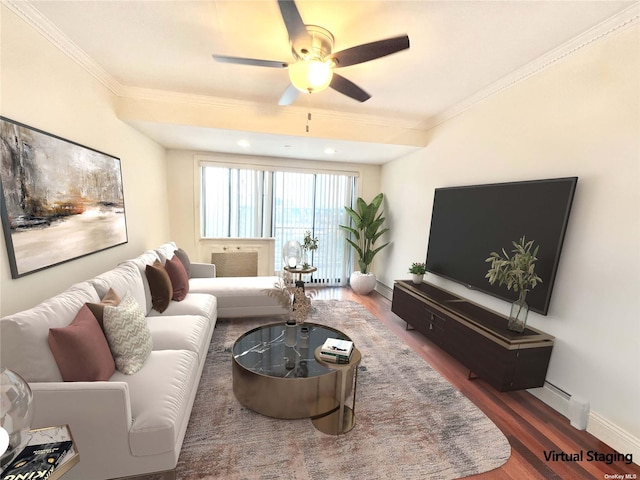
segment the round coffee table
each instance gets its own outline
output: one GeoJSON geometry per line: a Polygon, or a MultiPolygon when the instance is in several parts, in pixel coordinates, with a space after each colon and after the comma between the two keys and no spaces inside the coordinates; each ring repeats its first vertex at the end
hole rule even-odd
{"type": "MultiPolygon", "coordinates": [[[[236,397],[241,404],[254,411],[272,417],[284,419],[296,419],[320,416],[337,409],[340,405],[341,393],[336,370],[327,367],[325,363],[316,361],[314,352],[328,338],[351,340],[348,336],[336,329],[321,324],[307,323],[297,325],[297,341],[294,347],[285,346],[285,323],[277,323],[262,326],[249,331],[238,338],[233,347],[233,390],[236,397]],[[308,329],[308,339],[305,339],[303,328],[308,329]]],[[[347,385],[353,384],[347,380],[347,385]]]]}

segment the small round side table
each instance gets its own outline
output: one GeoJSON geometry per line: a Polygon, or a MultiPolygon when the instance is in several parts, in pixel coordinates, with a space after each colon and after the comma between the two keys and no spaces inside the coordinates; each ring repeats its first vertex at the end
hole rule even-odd
{"type": "Polygon", "coordinates": [[[314,356],[317,362],[339,373],[340,384],[339,395],[339,408],[323,416],[312,418],[312,422],[317,430],[330,435],[336,435],[349,432],[355,425],[355,411],[358,368],[357,368],[361,361],[361,352],[354,346],[349,363],[339,363],[327,362],[320,358],[320,352],[322,347],[318,346],[314,352],[314,356]],[[346,403],[347,379],[350,378],[349,372],[354,369],[353,380],[353,395],[351,408],[346,403]]]}

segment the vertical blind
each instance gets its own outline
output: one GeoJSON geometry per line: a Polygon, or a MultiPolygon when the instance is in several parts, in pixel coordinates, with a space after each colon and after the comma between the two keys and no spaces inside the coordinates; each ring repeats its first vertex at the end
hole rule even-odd
{"type": "Polygon", "coordinates": [[[311,278],[311,282],[328,286],[345,285],[351,271],[349,249],[343,233],[338,226],[350,222],[343,206],[352,204],[356,190],[356,175],[244,169],[239,169],[207,165],[202,165],[201,206],[201,236],[206,237],[275,237],[276,270],[282,267],[281,249],[288,240],[296,240],[302,244],[306,231],[318,239],[318,250],[309,253],[309,263],[318,268],[311,278]]]}

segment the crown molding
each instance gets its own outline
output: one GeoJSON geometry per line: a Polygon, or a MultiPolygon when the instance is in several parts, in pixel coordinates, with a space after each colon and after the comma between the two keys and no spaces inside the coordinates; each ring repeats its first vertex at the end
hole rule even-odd
{"type": "Polygon", "coordinates": [[[466,111],[480,102],[501,92],[539,73],[567,57],[600,40],[640,23],[640,2],[636,2],[629,7],[572,39],[513,72],[447,110],[437,117],[422,125],[425,130],[433,128],[466,111]]]}
{"type": "Polygon", "coordinates": [[[114,94],[119,95],[123,88],[121,84],[88,55],[36,9],[29,0],[2,0],[2,4],[6,6],[19,17],[26,22],[51,43],[78,64],[114,94]]]}

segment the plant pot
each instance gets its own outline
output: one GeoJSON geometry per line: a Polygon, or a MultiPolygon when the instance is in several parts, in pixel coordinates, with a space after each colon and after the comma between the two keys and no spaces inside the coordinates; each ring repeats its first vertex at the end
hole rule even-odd
{"type": "Polygon", "coordinates": [[[424,274],[412,274],[412,282],[415,284],[421,284],[423,281],[424,274]]]}
{"type": "Polygon", "coordinates": [[[351,274],[350,279],[350,286],[354,292],[360,295],[366,295],[370,293],[375,287],[376,283],[376,276],[372,273],[368,273],[364,274],[360,271],[356,271],[351,274]]]}

